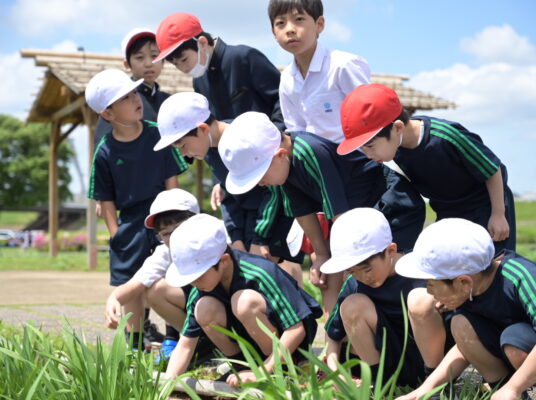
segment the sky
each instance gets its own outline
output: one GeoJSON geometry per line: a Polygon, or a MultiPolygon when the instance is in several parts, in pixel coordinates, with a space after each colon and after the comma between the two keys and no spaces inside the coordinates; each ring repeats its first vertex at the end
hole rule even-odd
{"type": "MultiPolygon", "coordinates": [[[[408,75],[407,85],[457,103],[456,109],[427,111],[422,114],[454,120],[481,136],[484,141],[501,159],[508,169],[510,186],[516,194],[536,194],[536,24],[536,1],[532,0],[451,0],[447,1],[431,0],[324,0],[325,29],[319,39],[324,46],[357,54],[367,59],[373,72],[408,75]]],[[[73,51],[82,46],[87,52],[120,54],[120,43],[126,32],[135,27],[145,27],[155,30],[161,20],[171,13],[182,11],[190,12],[198,16],[205,31],[220,37],[229,44],[245,44],[258,48],[276,65],[283,66],[291,62],[291,56],[279,48],[272,34],[266,9],[269,0],[146,0],[0,0],[0,113],[14,116],[24,120],[39,89],[44,69],[35,67],[33,60],[20,58],[20,49],[39,49],[73,51]]],[[[73,168],[72,192],[80,192],[87,182],[87,130],[82,128],[72,133],[71,138],[82,166],[82,182],[73,168]]]]}

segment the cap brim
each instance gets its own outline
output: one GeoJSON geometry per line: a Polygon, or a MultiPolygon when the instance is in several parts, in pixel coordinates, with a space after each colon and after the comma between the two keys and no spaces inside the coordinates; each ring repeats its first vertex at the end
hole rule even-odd
{"type": "Polygon", "coordinates": [[[178,140],[185,136],[188,131],[184,131],[186,132],[181,132],[171,135],[161,136],[160,140],[157,142],[153,148],[153,151],[158,151],[163,149],[169,146],[178,140]]]}
{"type": "Polygon", "coordinates": [[[130,84],[121,89],[107,104],[106,107],[110,106],[121,98],[134,90],[144,82],[143,78],[140,79],[136,81],[134,81],[130,84]]]}
{"type": "Polygon", "coordinates": [[[290,255],[294,257],[298,255],[301,249],[303,242],[304,232],[296,219],[294,219],[293,223],[288,233],[286,240],[290,255]]]}
{"type": "Polygon", "coordinates": [[[368,258],[373,255],[378,253],[375,251],[368,251],[370,252],[363,253],[359,255],[353,256],[347,256],[333,257],[320,266],[320,272],[327,274],[331,274],[341,272],[346,270],[360,263],[368,258]]]}
{"type": "Polygon", "coordinates": [[[166,272],[165,279],[166,283],[173,287],[183,287],[193,282],[204,274],[208,270],[212,267],[210,266],[200,271],[190,274],[181,274],[178,269],[174,264],[171,264],[166,272]]]}
{"type": "Polygon", "coordinates": [[[247,192],[254,188],[260,181],[269,168],[272,161],[272,157],[269,157],[264,163],[254,170],[240,176],[234,175],[230,172],[227,177],[225,187],[228,192],[232,194],[242,194],[247,192]]]}
{"type": "Polygon", "coordinates": [[[402,256],[397,262],[395,266],[395,270],[399,275],[415,279],[447,279],[449,278],[437,276],[439,274],[433,274],[429,272],[422,269],[420,260],[418,256],[413,252],[402,256]]]}
{"type": "Polygon", "coordinates": [[[174,51],[183,43],[186,41],[181,41],[176,44],[172,46],[169,47],[163,51],[161,51],[159,55],[152,61],[153,64],[158,62],[164,59],[174,51]]]}
{"type": "Polygon", "coordinates": [[[340,155],[345,155],[357,149],[369,141],[380,132],[383,128],[372,131],[366,133],[350,139],[345,139],[341,142],[337,148],[337,153],[340,155]]]}

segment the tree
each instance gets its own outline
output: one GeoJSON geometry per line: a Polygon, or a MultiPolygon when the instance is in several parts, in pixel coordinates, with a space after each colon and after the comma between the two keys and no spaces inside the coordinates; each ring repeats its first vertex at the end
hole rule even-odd
{"type": "MultiPolygon", "coordinates": [[[[49,124],[35,123],[26,124],[15,118],[5,115],[0,115],[0,206],[16,207],[44,205],[48,203],[48,187],[49,141],[51,129],[49,124]]],[[[68,186],[71,180],[68,165],[74,154],[73,150],[65,140],[60,146],[58,154],[59,197],[62,202],[72,197],[68,186]]]]}

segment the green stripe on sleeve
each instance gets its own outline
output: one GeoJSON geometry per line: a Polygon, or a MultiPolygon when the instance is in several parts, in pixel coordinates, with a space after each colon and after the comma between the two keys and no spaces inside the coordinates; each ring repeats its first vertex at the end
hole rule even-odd
{"type": "Polygon", "coordinates": [[[187,301],[186,307],[186,311],[187,311],[183,326],[181,330],[181,335],[182,335],[186,332],[190,325],[189,326],[189,321],[192,314],[194,313],[195,309],[193,305],[197,300],[200,297],[198,289],[194,287],[191,291],[187,301]]]}
{"type": "Polygon", "coordinates": [[[94,199],[95,179],[95,175],[96,171],[95,164],[96,156],[98,152],[102,146],[107,140],[107,135],[105,135],[100,141],[96,148],[94,152],[90,177],[90,181],[88,191],[88,198],[94,199]]]}
{"type": "Polygon", "coordinates": [[[288,217],[294,217],[294,213],[293,213],[289,198],[284,189],[283,186],[279,186],[279,189],[282,196],[282,201],[285,215],[288,217]]]}
{"type": "Polygon", "coordinates": [[[262,218],[257,225],[254,230],[256,234],[264,238],[266,238],[275,220],[277,208],[277,203],[279,199],[277,188],[268,185],[268,189],[271,195],[270,199],[267,203],[262,213],[262,218]]]}
{"type": "MultiPolygon", "coordinates": [[[[337,302],[328,319],[328,320],[325,325],[325,331],[327,331],[333,321],[333,320],[339,311],[340,306],[339,302],[337,302]]],[[[345,289],[350,279],[354,279],[352,275],[349,275],[344,282],[342,287],[340,291],[339,292],[339,296],[342,294],[345,289]]]]}
{"type": "Polygon", "coordinates": [[[504,264],[501,274],[510,280],[511,280],[514,285],[518,291],[519,295],[521,299],[525,305],[526,309],[533,321],[536,321],[536,311],[535,307],[536,303],[536,297],[533,290],[531,290],[527,281],[528,271],[523,267],[519,268],[510,264],[511,260],[504,264]]]}
{"type": "Polygon", "coordinates": [[[182,155],[178,149],[174,147],[171,147],[173,156],[179,167],[179,174],[187,170],[189,167],[188,163],[187,163],[182,155]]]}

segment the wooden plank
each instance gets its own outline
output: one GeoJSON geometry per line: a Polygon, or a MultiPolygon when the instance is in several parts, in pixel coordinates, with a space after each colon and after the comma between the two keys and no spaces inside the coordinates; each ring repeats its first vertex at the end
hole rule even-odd
{"type": "Polygon", "coordinates": [[[84,96],[80,96],[74,101],[70,103],[66,106],[52,114],[51,119],[52,122],[58,121],[63,118],[75,111],[79,109],[85,104],[85,100],[84,96]]]}
{"type": "Polygon", "coordinates": [[[52,124],[51,129],[50,143],[49,174],[49,234],[50,238],[49,247],[49,253],[52,257],[56,257],[58,252],[58,230],[59,208],[58,174],[58,153],[60,129],[60,125],[57,121],[52,124]]]}
{"type": "MultiPolygon", "coordinates": [[[[97,227],[96,202],[91,199],[87,199],[86,219],[87,241],[87,257],[88,268],[92,270],[96,269],[98,265],[98,250],[96,236],[97,238],[97,227]]],[[[91,171],[94,149],[95,132],[97,120],[97,114],[92,111],[86,104],[82,108],[83,118],[84,116],[84,122],[88,128],[88,160],[89,166],[88,171],[91,171]]]]}

